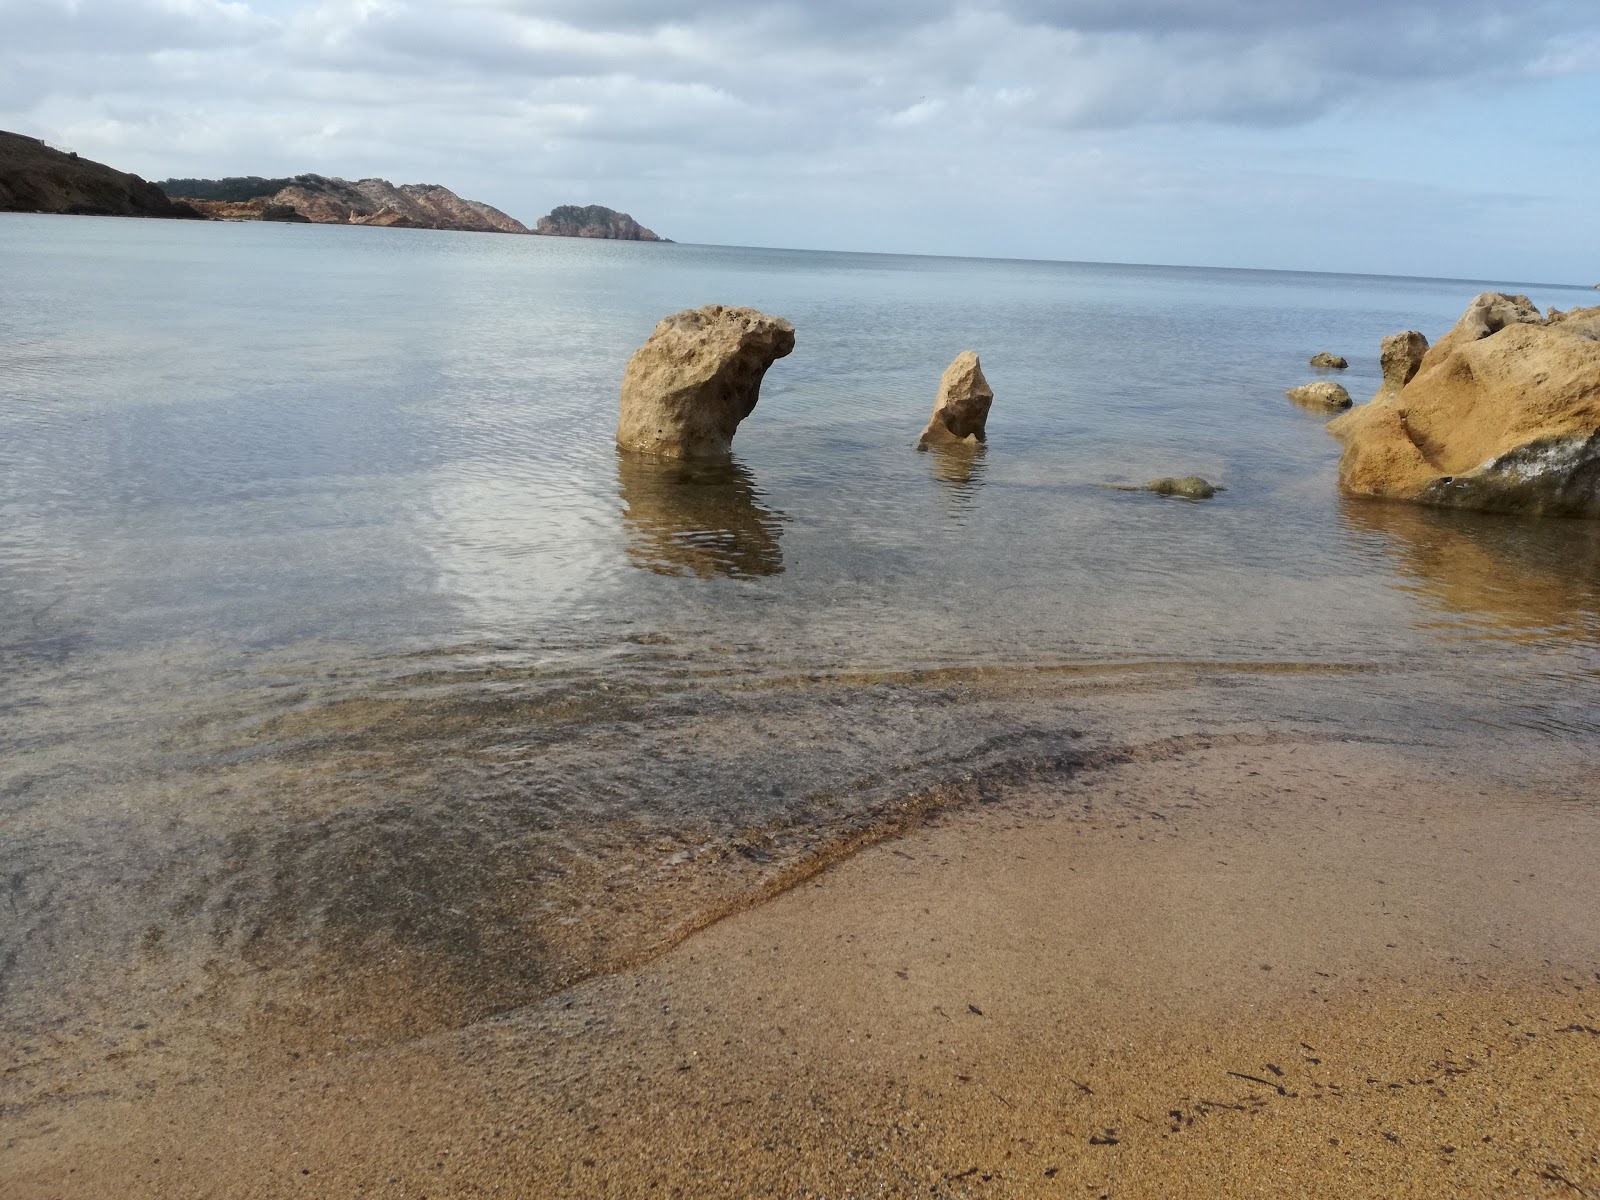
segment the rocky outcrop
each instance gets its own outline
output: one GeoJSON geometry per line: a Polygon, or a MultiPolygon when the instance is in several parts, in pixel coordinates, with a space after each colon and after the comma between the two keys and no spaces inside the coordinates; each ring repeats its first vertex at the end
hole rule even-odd
{"type": "Polygon", "coordinates": [[[600,205],[561,205],[537,221],[534,232],[540,235],[639,241],[668,241],[638,223],[630,216],[600,205]]]}
{"type": "Polygon", "coordinates": [[[1320,352],[1309,358],[1309,365],[1314,368],[1338,370],[1344,370],[1348,368],[1348,361],[1342,356],[1336,356],[1326,352],[1320,352]]]}
{"type": "MultiPolygon", "coordinates": [[[[1412,378],[1395,388],[1408,362],[1398,342],[1386,368],[1386,382],[1373,401],[1330,422],[1329,429],[1345,443],[1339,469],[1340,487],[1348,494],[1484,510],[1572,516],[1600,516],[1600,307],[1543,317],[1526,297],[1487,292],[1476,298],[1456,326],[1423,355],[1412,378]]],[[[1419,335],[1406,334],[1405,353],[1415,352],[1419,335]]]]}
{"type": "Polygon", "coordinates": [[[1303,406],[1327,410],[1341,410],[1350,408],[1353,402],[1347,390],[1342,385],[1327,381],[1319,381],[1289,389],[1285,394],[1290,399],[1303,406]]]}
{"type": "Polygon", "coordinates": [[[671,458],[707,458],[727,455],[737,426],[757,405],[761,382],[772,362],[792,352],[796,332],[788,321],[749,308],[710,305],[668,316],[659,323],[649,339],[632,355],[623,377],[617,443],[625,449],[671,458]]]}
{"type": "Polygon", "coordinates": [[[1418,331],[1405,331],[1382,338],[1380,346],[1380,364],[1383,382],[1378,397],[1394,396],[1415,376],[1429,347],[1426,337],[1418,331]]]}
{"type": "Polygon", "coordinates": [[[197,219],[202,215],[186,205],[175,203],[159,188],[135,175],[55,149],[33,138],[0,130],[0,211],[197,219]]]}
{"type": "Polygon", "coordinates": [[[965,350],[957,356],[942,375],[930,420],[919,438],[918,449],[967,443],[975,445],[984,441],[986,421],[993,399],[993,393],[983,374],[978,354],[965,350]]]}
{"type": "Polygon", "coordinates": [[[313,223],[529,234],[527,227],[492,206],[463,198],[437,184],[409,184],[396,186],[383,179],[369,178],[353,182],[308,173],[286,181],[246,177],[223,180],[167,181],[174,188],[186,186],[201,194],[184,200],[209,215],[232,220],[286,219],[265,214],[271,210],[290,209],[313,223]],[[260,188],[274,188],[264,194],[247,198],[240,194],[260,188]]]}

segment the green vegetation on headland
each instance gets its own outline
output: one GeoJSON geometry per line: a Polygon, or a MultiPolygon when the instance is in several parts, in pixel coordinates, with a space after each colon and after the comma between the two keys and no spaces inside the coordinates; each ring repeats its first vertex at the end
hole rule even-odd
{"type": "Polygon", "coordinates": [[[174,178],[160,181],[156,184],[169,196],[179,196],[189,199],[241,202],[274,195],[282,189],[301,182],[318,178],[311,175],[271,179],[256,176],[230,177],[219,179],[174,178]]]}

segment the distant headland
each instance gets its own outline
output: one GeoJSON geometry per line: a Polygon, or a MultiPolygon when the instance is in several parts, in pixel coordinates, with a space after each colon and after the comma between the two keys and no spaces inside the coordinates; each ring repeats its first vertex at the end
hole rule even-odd
{"type": "Polygon", "coordinates": [[[481,202],[463,198],[437,184],[405,184],[397,186],[377,177],[351,181],[314,174],[305,174],[287,178],[235,177],[220,179],[167,179],[158,184],[167,195],[188,204],[208,216],[228,220],[269,220],[331,224],[529,234],[529,228],[500,210],[481,202]]]}
{"type": "Polygon", "coordinates": [[[174,178],[152,183],[28,136],[0,131],[0,211],[376,226],[668,242],[627,215],[599,205],[556,207],[532,229],[492,205],[464,198],[438,184],[393,184],[377,177],[352,181],[314,174],[280,177],[174,178]]]}
{"type": "Polygon", "coordinates": [[[161,188],[136,176],[49,146],[41,140],[0,130],[0,212],[25,212],[199,219],[203,215],[186,205],[174,203],[161,188]]]}

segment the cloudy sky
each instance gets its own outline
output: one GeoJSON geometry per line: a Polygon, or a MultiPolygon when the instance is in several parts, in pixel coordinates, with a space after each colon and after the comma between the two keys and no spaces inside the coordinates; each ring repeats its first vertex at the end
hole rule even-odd
{"type": "Polygon", "coordinates": [[[559,202],[604,202],[681,241],[845,249],[1433,274],[1514,280],[1599,282],[1600,2],[1592,0],[980,0],[970,2],[667,0],[0,0],[0,124],[150,177],[313,172],[442,183],[529,221],[559,202]]]}

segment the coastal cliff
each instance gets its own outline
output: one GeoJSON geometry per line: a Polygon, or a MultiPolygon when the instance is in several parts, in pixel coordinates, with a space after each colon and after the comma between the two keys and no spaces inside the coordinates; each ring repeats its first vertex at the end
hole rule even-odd
{"type": "Polygon", "coordinates": [[[539,219],[534,231],[540,235],[638,241],[671,241],[642,226],[629,215],[600,205],[563,205],[555,208],[546,216],[539,219]]]}
{"type": "Polygon", "coordinates": [[[187,205],[174,203],[159,187],[135,175],[51,147],[37,139],[0,130],[0,211],[195,219],[201,215],[187,205]]]}
{"type": "Polygon", "coordinates": [[[491,205],[463,198],[443,186],[431,184],[395,184],[373,177],[353,182],[311,173],[289,178],[239,177],[219,180],[177,179],[163,181],[161,187],[207,215],[230,220],[294,220],[285,211],[313,223],[529,234],[529,228],[491,205]]]}

